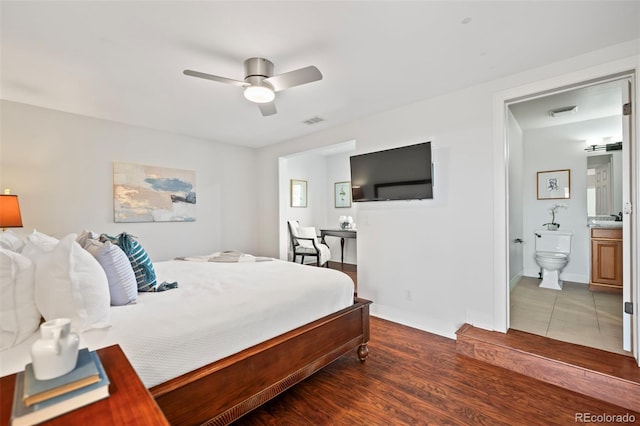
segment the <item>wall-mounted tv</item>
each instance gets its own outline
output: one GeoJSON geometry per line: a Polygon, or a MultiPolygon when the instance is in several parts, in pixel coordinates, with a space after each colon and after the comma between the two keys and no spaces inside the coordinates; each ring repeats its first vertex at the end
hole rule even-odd
{"type": "Polygon", "coordinates": [[[350,157],[352,196],[354,202],[398,200],[433,199],[433,173],[431,147],[431,141],[418,144],[380,151],[358,155],[350,157]]]}

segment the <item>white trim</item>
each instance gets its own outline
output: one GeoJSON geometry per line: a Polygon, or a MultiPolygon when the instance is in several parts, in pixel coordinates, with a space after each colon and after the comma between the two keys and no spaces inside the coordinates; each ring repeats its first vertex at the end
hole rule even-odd
{"type": "Polygon", "coordinates": [[[640,57],[637,57],[635,72],[634,90],[632,94],[632,123],[631,136],[629,142],[636,149],[631,152],[635,152],[635,158],[632,158],[631,171],[630,169],[631,181],[635,183],[635,187],[631,187],[631,200],[633,207],[630,217],[632,237],[631,246],[631,300],[633,304],[634,314],[632,324],[632,353],[640,367],[640,314],[638,313],[640,309],[640,195],[640,138],[637,133],[640,132],[640,119],[638,105],[640,98],[640,57]]]}
{"type": "Polygon", "coordinates": [[[287,158],[283,157],[278,157],[278,217],[279,233],[278,231],[279,243],[278,247],[279,251],[279,260],[289,260],[290,250],[289,233],[287,225],[287,219],[286,214],[288,206],[288,196],[289,194],[288,179],[287,158]]]}
{"type": "Polygon", "coordinates": [[[509,284],[509,291],[512,291],[519,282],[524,276],[520,273],[518,274],[512,278],[509,284]]]}
{"type": "MultiPolygon", "coordinates": [[[[623,280],[623,301],[631,301],[633,292],[632,289],[631,272],[632,254],[631,244],[633,240],[632,234],[631,215],[622,213],[623,227],[622,232],[623,244],[623,272],[622,276],[623,280]]],[[[622,117],[622,147],[623,153],[633,153],[632,135],[633,121],[634,114],[622,117]]],[[[632,345],[633,338],[632,323],[633,315],[630,315],[623,312],[622,316],[623,330],[623,350],[633,352],[632,345]]],[[[626,103],[629,102],[633,106],[636,102],[632,102],[634,85],[631,78],[621,81],[621,86],[623,97],[622,101],[626,103]]],[[[631,171],[633,163],[631,155],[629,157],[623,156],[622,177],[623,182],[631,183],[631,171]]],[[[622,198],[623,206],[632,201],[631,193],[633,185],[623,185],[623,191],[622,198]]]]}
{"type": "Polygon", "coordinates": [[[508,150],[506,124],[507,120],[506,107],[506,101],[514,97],[506,92],[501,92],[493,96],[494,106],[494,215],[494,271],[493,275],[494,291],[494,330],[506,332],[509,326],[509,302],[508,287],[505,287],[505,283],[509,282],[507,257],[508,249],[508,206],[507,202],[508,188],[508,150]]]}
{"type": "Polygon", "coordinates": [[[450,333],[448,324],[439,323],[436,318],[426,318],[412,314],[407,311],[393,307],[385,306],[373,303],[370,307],[370,314],[375,317],[390,321],[420,330],[426,331],[429,333],[434,334],[455,340],[458,338],[454,331],[450,333]]]}

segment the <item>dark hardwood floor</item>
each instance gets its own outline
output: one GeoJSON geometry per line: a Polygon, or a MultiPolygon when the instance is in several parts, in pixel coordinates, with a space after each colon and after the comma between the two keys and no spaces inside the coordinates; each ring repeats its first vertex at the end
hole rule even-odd
{"type": "Polygon", "coordinates": [[[464,324],[457,332],[456,349],[458,353],[500,367],[573,391],[635,411],[640,411],[640,369],[634,358],[621,354],[609,352],[594,348],[578,345],[512,329],[505,333],[490,331],[464,324]]]}
{"type": "Polygon", "coordinates": [[[355,353],[348,354],[236,422],[236,425],[419,425],[427,424],[449,425],[565,425],[576,424],[576,416],[626,415],[635,417],[635,422],[640,422],[640,414],[497,367],[456,353],[456,341],[390,322],[372,316],[371,325],[370,357],[366,362],[360,364],[355,353]]]}

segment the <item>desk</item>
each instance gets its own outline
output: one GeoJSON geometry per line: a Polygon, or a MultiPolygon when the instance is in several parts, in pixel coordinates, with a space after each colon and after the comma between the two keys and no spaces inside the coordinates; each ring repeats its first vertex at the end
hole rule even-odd
{"type": "MultiPolygon", "coordinates": [[[[108,376],[110,381],[110,396],[105,399],[95,402],[42,423],[51,426],[57,425],[64,426],[73,424],[82,425],[122,425],[151,426],[169,425],[161,410],[149,392],[140,380],[124,354],[118,345],[101,348],[97,352],[108,376]]],[[[9,425],[12,408],[13,391],[16,374],[11,374],[0,379],[0,426],[9,425]]]]}
{"type": "Polygon", "coordinates": [[[321,236],[321,240],[324,242],[325,235],[326,236],[340,237],[341,251],[341,263],[344,263],[344,250],[345,238],[349,238],[356,239],[357,237],[357,230],[329,229],[321,229],[320,232],[321,236]]]}

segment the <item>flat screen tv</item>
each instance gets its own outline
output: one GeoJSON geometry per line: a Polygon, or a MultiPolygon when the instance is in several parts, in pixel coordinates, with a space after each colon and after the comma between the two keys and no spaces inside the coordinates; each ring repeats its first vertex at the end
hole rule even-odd
{"type": "Polygon", "coordinates": [[[418,144],[380,151],[358,155],[350,157],[352,196],[354,202],[398,200],[433,199],[433,187],[431,141],[418,144]]]}

